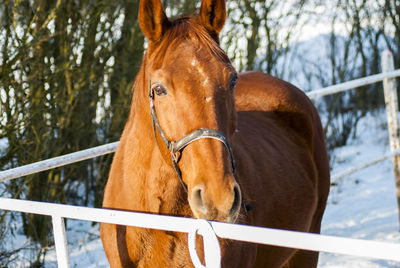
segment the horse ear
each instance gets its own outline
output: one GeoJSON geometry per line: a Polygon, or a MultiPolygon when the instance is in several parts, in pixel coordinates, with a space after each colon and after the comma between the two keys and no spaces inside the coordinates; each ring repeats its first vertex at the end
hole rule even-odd
{"type": "Polygon", "coordinates": [[[212,35],[218,36],[224,25],[226,17],[226,7],[225,0],[203,0],[198,18],[199,23],[203,25],[212,35]]]}
{"type": "Polygon", "coordinates": [[[167,29],[169,25],[169,21],[163,9],[162,3],[158,0],[141,0],[139,7],[139,23],[142,30],[144,34],[150,41],[155,42],[159,41],[167,29]]]}

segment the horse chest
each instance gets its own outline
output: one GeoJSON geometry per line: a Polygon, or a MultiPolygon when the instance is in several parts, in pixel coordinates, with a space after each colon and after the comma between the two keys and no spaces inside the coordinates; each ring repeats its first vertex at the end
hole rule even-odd
{"type": "Polygon", "coordinates": [[[127,230],[127,242],[129,255],[133,263],[138,267],[193,267],[190,258],[187,247],[187,240],[184,234],[154,230],[147,230],[135,228],[131,228],[127,230]]]}

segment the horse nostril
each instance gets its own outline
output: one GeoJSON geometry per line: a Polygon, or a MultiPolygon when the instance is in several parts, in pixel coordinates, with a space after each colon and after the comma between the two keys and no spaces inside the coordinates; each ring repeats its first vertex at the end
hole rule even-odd
{"type": "Polygon", "coordinates": [[[201,211],[202,213],[206,213],[207,209],[205,206],[203,198],[203,187],[195,187],[197,188],[193,189],[192,194],[193,205],[195,206],[197,210],[201,211]]]}
{"type": "Polygon", "coordinates": [[[230,211],[230,215],[234,215],[240,207],[241,203],[241,194],[240,189],[238,185],[235,185],[234,188],[234,199],[232,207],[230,211]]]}

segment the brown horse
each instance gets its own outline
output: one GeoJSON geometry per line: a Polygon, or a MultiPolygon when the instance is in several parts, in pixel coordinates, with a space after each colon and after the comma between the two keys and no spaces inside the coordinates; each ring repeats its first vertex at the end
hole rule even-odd
{"type": "MultiPolygon", "coordinates": [[[[330,185],[328,160],[319,116],[311,101],[298,89],[290,84],[260,72],[236,73],[225,53],[220,49],[218,36],[226,18],[225,0],[203,0],[199,15],[169,20],[164,13],[160,0],[141,0],[139,15],[140,26],[148,41],[148,48],[135,82],[131,111],[114,158],[102,205],[106,208],[199,218],[268,227],[319,233],[330,185]]],[[[107,224],[101,224],[101,235],[106,255],[112,267],[193,267],[187,245],[187,234],[129,227],[107,224]]],[[[221,239],[222,267],[317,267],[318,253],[299,250],[231,241],[221,239]]],[[[200,246],[199,256],[204,255],[200,246]]]]}

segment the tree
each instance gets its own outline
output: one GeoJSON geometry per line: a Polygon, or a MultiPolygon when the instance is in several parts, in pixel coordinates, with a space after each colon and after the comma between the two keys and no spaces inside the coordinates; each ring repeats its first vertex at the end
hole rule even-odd
{"type": "MultiPolygon", "coordinates": [[[[0,2],[1,9],[0,52],[1,67],[0,72],[0,90],[1,102],[0,139],[6,140],[9,145],[1,154],[0,168],[5,169],[30,163],[118,140],[129,111],[132,84],[139,67],[144,49],[144,38],[141,34],[137,20],[138,1],[125,0],[117,1],[45,1],[4,1],[0,2]]],[[[102,200],[102,193],[107,177],[111,156],[106,156],[11,181],[6,184],[6,196],[42,201],[95,206],[100,207],[102,200]]],[[[52,244],[50,218],[41,216],[23,214],[24,231],[27,236],[40,244],[39,248],[46,248],[52,244]]],[[[45,250],[39,250],[37,261],[41,260],[40,255],[45,254],[45,250]]],[[[4,223],[8,217],[2,217],[4,223]]]]}
{"type": "Polygon", "coordinates": [[[228,21],[225,27],[225,34],[222,40],[223,45],[226,50],[239,71],[250,70],[261,70],[268,73],[274,74],[280,77],[284,76],[283,72],[283,68],[278,68],[278,61],[288,53],[289,45],[296,37],[295,33],[301,26],[300,15],[302,14],[305,1],[301,0],[296,0],[289,2],[271,0],[266,2],[260,0],[252,1],[248,0],[244,1],[235,1],[228,2],[228,21]]]}

